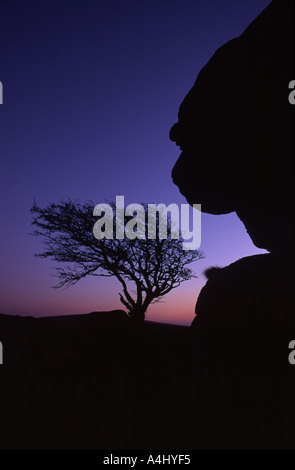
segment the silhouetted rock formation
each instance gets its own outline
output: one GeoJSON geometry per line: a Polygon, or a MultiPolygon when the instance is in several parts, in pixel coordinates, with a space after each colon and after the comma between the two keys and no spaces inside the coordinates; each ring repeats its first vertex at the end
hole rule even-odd
{"type": "Polygon", "coordinates": [[[294,0],[278,1],[271,3],[246,30],[241,36],[230,41],[219,49],[199,74],[195,84],[181,104],[178,123],[173,126],[170,132],[171,139],[177,143],[183,151],[173,170],[173,179],[190,203],[202,203],[202,211],[213,214],[221,214],[236,211],[256,246],[272,251],[289,251],[294,242],[294,107],[288,103],[288,83],[295,78],[294,69],[294,0]]]}
{"type": "Polygon", "coordinates": [[[193,323],[195,340],[197,386],[200,400],[209,402],[212,415],[206,415],[203,419],[211,424],[210,436],[213,447],[221,445],[256,448],[293,448],[295,444],[294,437],[294,423],[295,369],[288,362],[288,346],[291,339],[295,337],[294,318],[294,299],[292,293],[294,289],[294,273],[291,267],[285,266],[283,272],[280,258],[272,253],[243,258],[222,269],[214,269],[207,274],[208,281],[199,296],[196,306],[196,317],[193,323]]]}
{"type": "Polygon", "coordinates": [[[288,101],[288,83],[294,79],[294,1],[274,0],[250,25],[242,35],[221,47],[201,71],[194,85],[180,106],[178,123],[171,128],[170,137],[180,146],[182,153],[173,169],[172,177],[190,204],[201,203],[203,212],[214,214],[222,214],[236,211],[255,245],[268,250],[270,254],[244,258],[222,269],[214,268],[206,272],[208,280],[198,298],[193,329],[195,333],[196,421],[204,433],[204,447],[219,448],[295,448],[294,422],[295,370],[288,362],[288,344],[295,336],[294,311],[294,107],[288,101]]]}

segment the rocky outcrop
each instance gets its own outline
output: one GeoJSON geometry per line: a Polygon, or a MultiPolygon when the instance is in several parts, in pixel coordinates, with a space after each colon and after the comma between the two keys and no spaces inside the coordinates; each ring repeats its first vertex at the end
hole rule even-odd
{"type": "Polygon", "coordinates": [[[256,246],[271,251],[290,251],[294,243],[294,107],[288,103],[288,84],[294,77],[294,0],[278,0],[272,2],[245,31],[241,36],[230,41],[219,49],[199,74],[195,84],[180,106],[178,122],[171,129],[170,136],[183,150],[172,172],[173,179],[189,202],[202,204],[202,211],[212,214],[221,214],[236,211],[256,246]]]}
{"type": "Polygon", "coordinates": [[[241,36],[222,46],[201,71],[194,85],[180,106],[178,123],[171,128],[170,137],[183,150],[173,169],[172,178],[190,204],[201,203],[203,212],[217,215],[236,211],[255,245],[268,250],[269,254],[244,258],[224,268],[213,268],[206,271],[207,281],[198,298],[192,331],[195,335],[195,371],[196,381],[195,404],[196,421],[203,431],[204,445],[213,448],[294,448],[295,392],[295,368],[288,363],[288,344],[295,336],[294,303],[294,107],[288,101],[288,84],[294,77],[294,0],[274,0],[250,25],[241,36]]]}
{"type": "Polygon", "coordinates": [[[292,266],[284,265],[279,255],[266,254],[243,258],[223,268],[213,268],[206,273],[208,279],[199,296],[196,306],[196,315],[193,325],[195,351],[196,403],[200,402],[206,408],[206,414],[202,410],[197,415],[199,426],[208,431],[204,438],[206,445],[209,441],[213,448],[246,448],[293,449],[295,441],[294,425],[295,415],[294,397],[295,393],[295,370],[288,360],[288,344],[295,335],[294,308],[294,272],[292,266]]]}

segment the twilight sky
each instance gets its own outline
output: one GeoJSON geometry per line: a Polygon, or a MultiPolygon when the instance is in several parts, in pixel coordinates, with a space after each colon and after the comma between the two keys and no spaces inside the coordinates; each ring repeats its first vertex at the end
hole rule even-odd
{"type": "MultiPolygon", "coordinates": [[[[140,0],[27,1],[2,0],[0,10],[0,80],[3,85],[4,104],[0,106],[1,197],[0,204],[1,232],[0,313],[40,316],[81,313],[122,308],[119,298],[120,284],[115,278],[87,278],[71,288],[54,290],[54,261],[35,259],[34,254],[42,249],[41,241],[27,234],[32,230],[30,208],[34,197],[40,206],[69,197],[83,201],[91,199],[97,204],[124,194],[126,205],[135,202],[166,203],[187,203],[171,180],[171,171],[180,151],[169,139],[169,129],[177,119],[178,108],[185,95],[193,85],[198,73],[220,45],[242,33],[247,26],[270,2],[266,0],[140,0]]],[[[236,214],[216,216],[202,214],[202,249],[206,258],[191,265],[199,278],[186,282],[148,310],[147,319],[188,324],[193,320],[196,297],[205,280],[201,272],[210,265],[224,266],[244,256],[264,252],[255,248],[236,214]]],[[[221,93],[216,76],[216,93],[221,93]]]]}

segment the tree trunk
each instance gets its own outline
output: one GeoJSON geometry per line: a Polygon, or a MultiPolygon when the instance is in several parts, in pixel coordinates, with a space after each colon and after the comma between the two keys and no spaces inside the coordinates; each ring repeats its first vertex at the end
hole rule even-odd
{"type": "Polygon", "coordinates": [[[142,306],[135,306],[133,310],[131,311],[130,312],[130,317],[132,321],[137,324],[141,324],[144,322],[146,310],[147,309],[142,306]]]}

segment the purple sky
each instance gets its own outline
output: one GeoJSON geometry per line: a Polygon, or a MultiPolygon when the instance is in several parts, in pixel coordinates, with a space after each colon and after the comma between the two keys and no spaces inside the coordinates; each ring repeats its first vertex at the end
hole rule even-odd
{"type": "MultiPolygon", "coordinates": [[[[180,151],[168,138],[169,129],[177,119],[178,106],[195,81],[198,73],[219,46],[243,32],[247,25],[270,3],[266,0],[132,0],[34,1],[1,0],[0,25],[0,78],[4,92],[4,104],[0,106],[1,196],[0,206],[1,228],[1,289],[0,312],[4,313],[36,316],[81,313],[121,308],[118,294],[121,285],[115,279],[89,278],[66,290],[54,290],[54,261],[36,259],[33,254],[41,250],[41,241],[27,235],[32,230],[29,210],[34,198],[40,206],[69,197],[85,201],[91,199],[97,204],[124,194],[126,203],[139,202],[186,203],[171,179],[171,171],[180,151]]],[[[147,319],[185,323],[190,323],[193,318],[195,300],[205,280],[201,273],[209,265],[226,265],[241,257],[261,252],[255,248],[236,215],[214,216],[202,214],[202,249],[207,257],[192,266],[199,279],[187,282],[149,309],[147,319]]],[[[221,93],[216,76],[216,93],[221,93]]]]}

